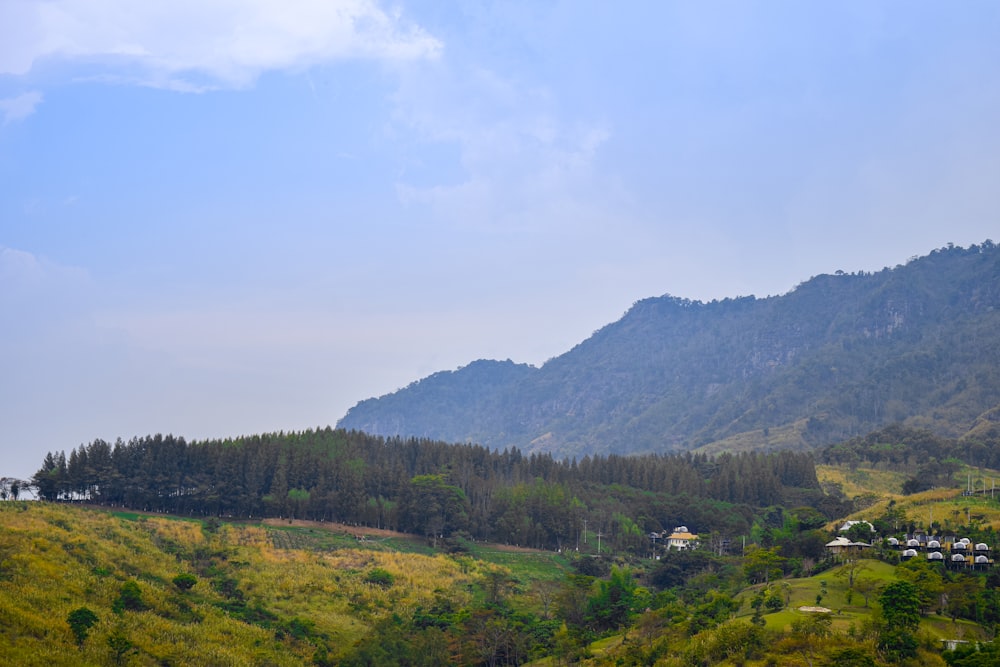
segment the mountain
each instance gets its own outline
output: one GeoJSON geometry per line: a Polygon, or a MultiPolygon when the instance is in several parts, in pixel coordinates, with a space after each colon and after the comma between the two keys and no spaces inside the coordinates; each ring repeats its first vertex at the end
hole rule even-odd
{"type": "Polygon", "coordinates": [[[337,425],[381,435],[416,436],[573,456],[598,453],[623,453],[787,447],[806,448],[833,443],[897,422],[957,438],[999,413],[1000,400],[1000,246],[988,241],[965,248],[948,246],[889,270],[815,276],[785,295],[764,298],[740,297],[706,303],[668,296],[638,300],[621,319],[598,330],[590,338],[538,368],[506,362],[479,360],[455,371],[439,372],[386,396],[360,401],[337,425]]]}

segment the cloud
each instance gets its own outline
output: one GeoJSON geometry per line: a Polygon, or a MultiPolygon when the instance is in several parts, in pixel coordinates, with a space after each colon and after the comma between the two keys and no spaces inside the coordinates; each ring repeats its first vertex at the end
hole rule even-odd
{"type": "Polygon", "coordinates": [[[589,215],[583,209],[594,210],[595,200],[604,200],[614,186],[595,189],[596,164],[601,147],[611,138],[611,132],[601,123],[569,117],[559,109],[559,102],[547,87],[530,83],[513,76],[503,76],[485,67],[453,62],[436,62],[409,68],[394,99],[396,128],[412,134],[419,149],[430,143],[457,146],[460,178],[433,183],[420,182],[425,168],[435,166],[413,162],[397,180],[396,191],[403,204],[428,206],[436,216],[460,225],[492,229],[549,226],[571,217],[579,224],[589,215]]]}
{"type": "MultiPolygon", "coordinates": [[[[64,314],[78,311],[84,307],[84,295],[93,288],[91,276],[83,269],[60,264],[26,251],[0,246],[0,307],[9,315],[16,312],[18,321],[22,324],[59,313],[64,314]]],[[[0,341],[5,333],[0,330],[0,341]]]]}
{"type": "Polygon", "coordinates": [[[31,91],[11,98],[0,99],[0,113],[3,117],[2,125],[4,125],[25,119],[33,113],[44,97],[40,92],[35,91],[31,91]]]}
{"type": "Polygon", "coordinates": [[[399,14],[381,10],[373,0],[307,0],[291,3],[274,0],[157,0],[136,3],[129,0],[54,0],[47,2],[13,1],[0,6],[0,40],[0,74],[26,75],[43,59],[73,60],[98,68],[100,77],[189,92],[211,88],[241,88],[252,84],[264,71],[293,70],[343,59],[405,60],[434,57],[442,50],[442,44],[418,26],[405,22],[399,14]]]}

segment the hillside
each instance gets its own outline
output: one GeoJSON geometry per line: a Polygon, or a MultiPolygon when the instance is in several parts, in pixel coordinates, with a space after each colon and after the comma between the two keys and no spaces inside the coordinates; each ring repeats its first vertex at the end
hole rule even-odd
{"type": "MultiPolygon", "coordinates": [[[[398,538],[390,544],[359,542],[352,536],[339,536],[326,529],[227,524],[95,511],[64,504],[0,502],[0,663],[26,665],[335,665],[358,650],[380,624],[444,605],[477,609],[484,599],[484,582],[495,576],[511,577],[511,571],[481,559],[448,557],[398,538]],[[74,635],[70,618],[77,609],[89,610],[93,622],[84,624],[82,637],[74,635]]],[[[536,579],[562,577],[562,567],[550,554],[528,555],[515,571],[525,592],[531,591],[536,579]]],[[[447,647],[440,645],[427,658],[432,661],[447,647]]]]}
{"type": "Polygon", "coordinates": [[[730,442],[737,448],[808,448],[829,444],[897,422],[958,438],[984,422],[1000,400],[1000,247],[989,241],[969,248],[947,247],[897,267],[876,272],[816,276],[785,295],[765,298],[743,297],[706,303],[667,296],[640,300],[618,320],[539,368],[483,359],[457,370],[436,373],[392,394],[359,402],[338,423],[339,427],[383,435],[416,436],[573,456],[588,454],[681,451],[730,442]]]}
{"type": "Polygon", "coordinates": [[[664,553],[662,559],[639,559],[617,567],[593,555],[583,559],[524,549],[500,550],[479,543],[463,554],[437,554],[410,536],[377,531],[361,542],[330,523],[246,524],[95,510],[72,505],[36,502],[0,502],[0,652],[4,664],[43,665],[322,665],[559,664],[626,665],[905,664],[904,650],[924,665],[941,665],[940,638],[985,638],[1000,612],[990,575],[940,572],[923,561],[895,567],[891,552],[870,560],[817,564],[812,575],[801,572],[806,561],[776,555],[817,531],[790,523],[788,532],[768,531],[783,546],[772,549],[748,545],[745,557],[716,555],[707,550],[664,553]],[[884,621],[885,589],[901,580],[948,594],[908,598],[922,607],[913,617],[910,634],[920,645],[900,643],[884,621]],[[818,615],[808,610],[821,603],[836,613],[818,615]],[[856,655],[869,656],[865,662],[844,662],[856,655]]]}
{"type": "Polygon", "coordinates": [[[822,450],[826,464],[819,479],[810,454],[791,452],[590,458],[571,463],[466,445],[380,439],[360,432],[322,431],[190,444],[170,436],[82,446],[68,456],[49,454],[33,485],[39,494],[62,502],[0,501],[0,655],[13,664],[517,665],[582,663],[594,665],[943,665],[940,639],[987,639],[1000,621],[1000,571],[949,567],[922,557],[902,562],[899,551],[878,539],[863,557],[830,558],[825,546],[846,516],[871,522],[882,538],[916,532],[967,537],[996,551],[1000,506],[992,482],[997,472],[940,454],[981,455],[923,431],[893,427],[822,450]],[[697,533],[695,549],[670,548],[675,533],[697,533]],[[355,514],[348,514],[352,473],[356,492],[374,488],[385,495],[355,498],[355,514]],[[906,487],[933,474],[934,489],[911,494],[906,487]],[[394,492],[388,472],[395,469],[409,481],[394,492]]]}

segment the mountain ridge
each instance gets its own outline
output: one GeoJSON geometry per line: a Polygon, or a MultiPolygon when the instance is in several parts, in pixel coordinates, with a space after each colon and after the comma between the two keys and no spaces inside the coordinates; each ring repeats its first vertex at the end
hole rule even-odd
{"type": "Polygon", "coordinates": [[[823,274],[809,279],[784,295],[760,298],[749,296],[702,302],[667,295],[637,300],[620,319],[596,330],[589,338],[537,368],[508,361],[478,360],[454,371],[438,372],[389,395],[358,402],[337,425],[383,435],[416,436],[573,456],[590,454],[683,451],[730,441],[734,448],[811,448],[854,436],[897,421],[952,437],[964,436],[980,417],[1000,405],[1000,250],[991,240],[967,248],[949,246],[890,269],[873,272],[823,274]]]}

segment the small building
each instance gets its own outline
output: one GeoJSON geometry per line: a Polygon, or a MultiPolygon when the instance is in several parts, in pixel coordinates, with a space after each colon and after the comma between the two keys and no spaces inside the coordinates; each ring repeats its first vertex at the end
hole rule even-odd
{"type": "Polygon", "coordinates": [[[858,542],[851,542],[847,537],[840,536],[825,545],[826,550],[830,553],[836,555],[855,553],[859,553],[871,547],[870,543],[858,542]]]}
{"type": "Polygon", "coordinates": [[[969,559],[965,556],[961,554],[954,554],[947,563],[948,567],[954,569],[959,569],[967,567],[970,565],[969,559]]]}
{"type": "Polygon", "coordinates": [[[674,530],[667,538],[667,549],[687,550],[697,548],[699,536],[690,532],[687,526],[677,526],[674,530]]]}
{"type": "Polygon", "coordinates": [[[869,522],[865,520],[847,520],[838,528],[838,532],[845,532],[855,525],[864,524],[862,525],[867,525],[871,533],[875,533],[876,531],[873,525],[869,522]]]}

